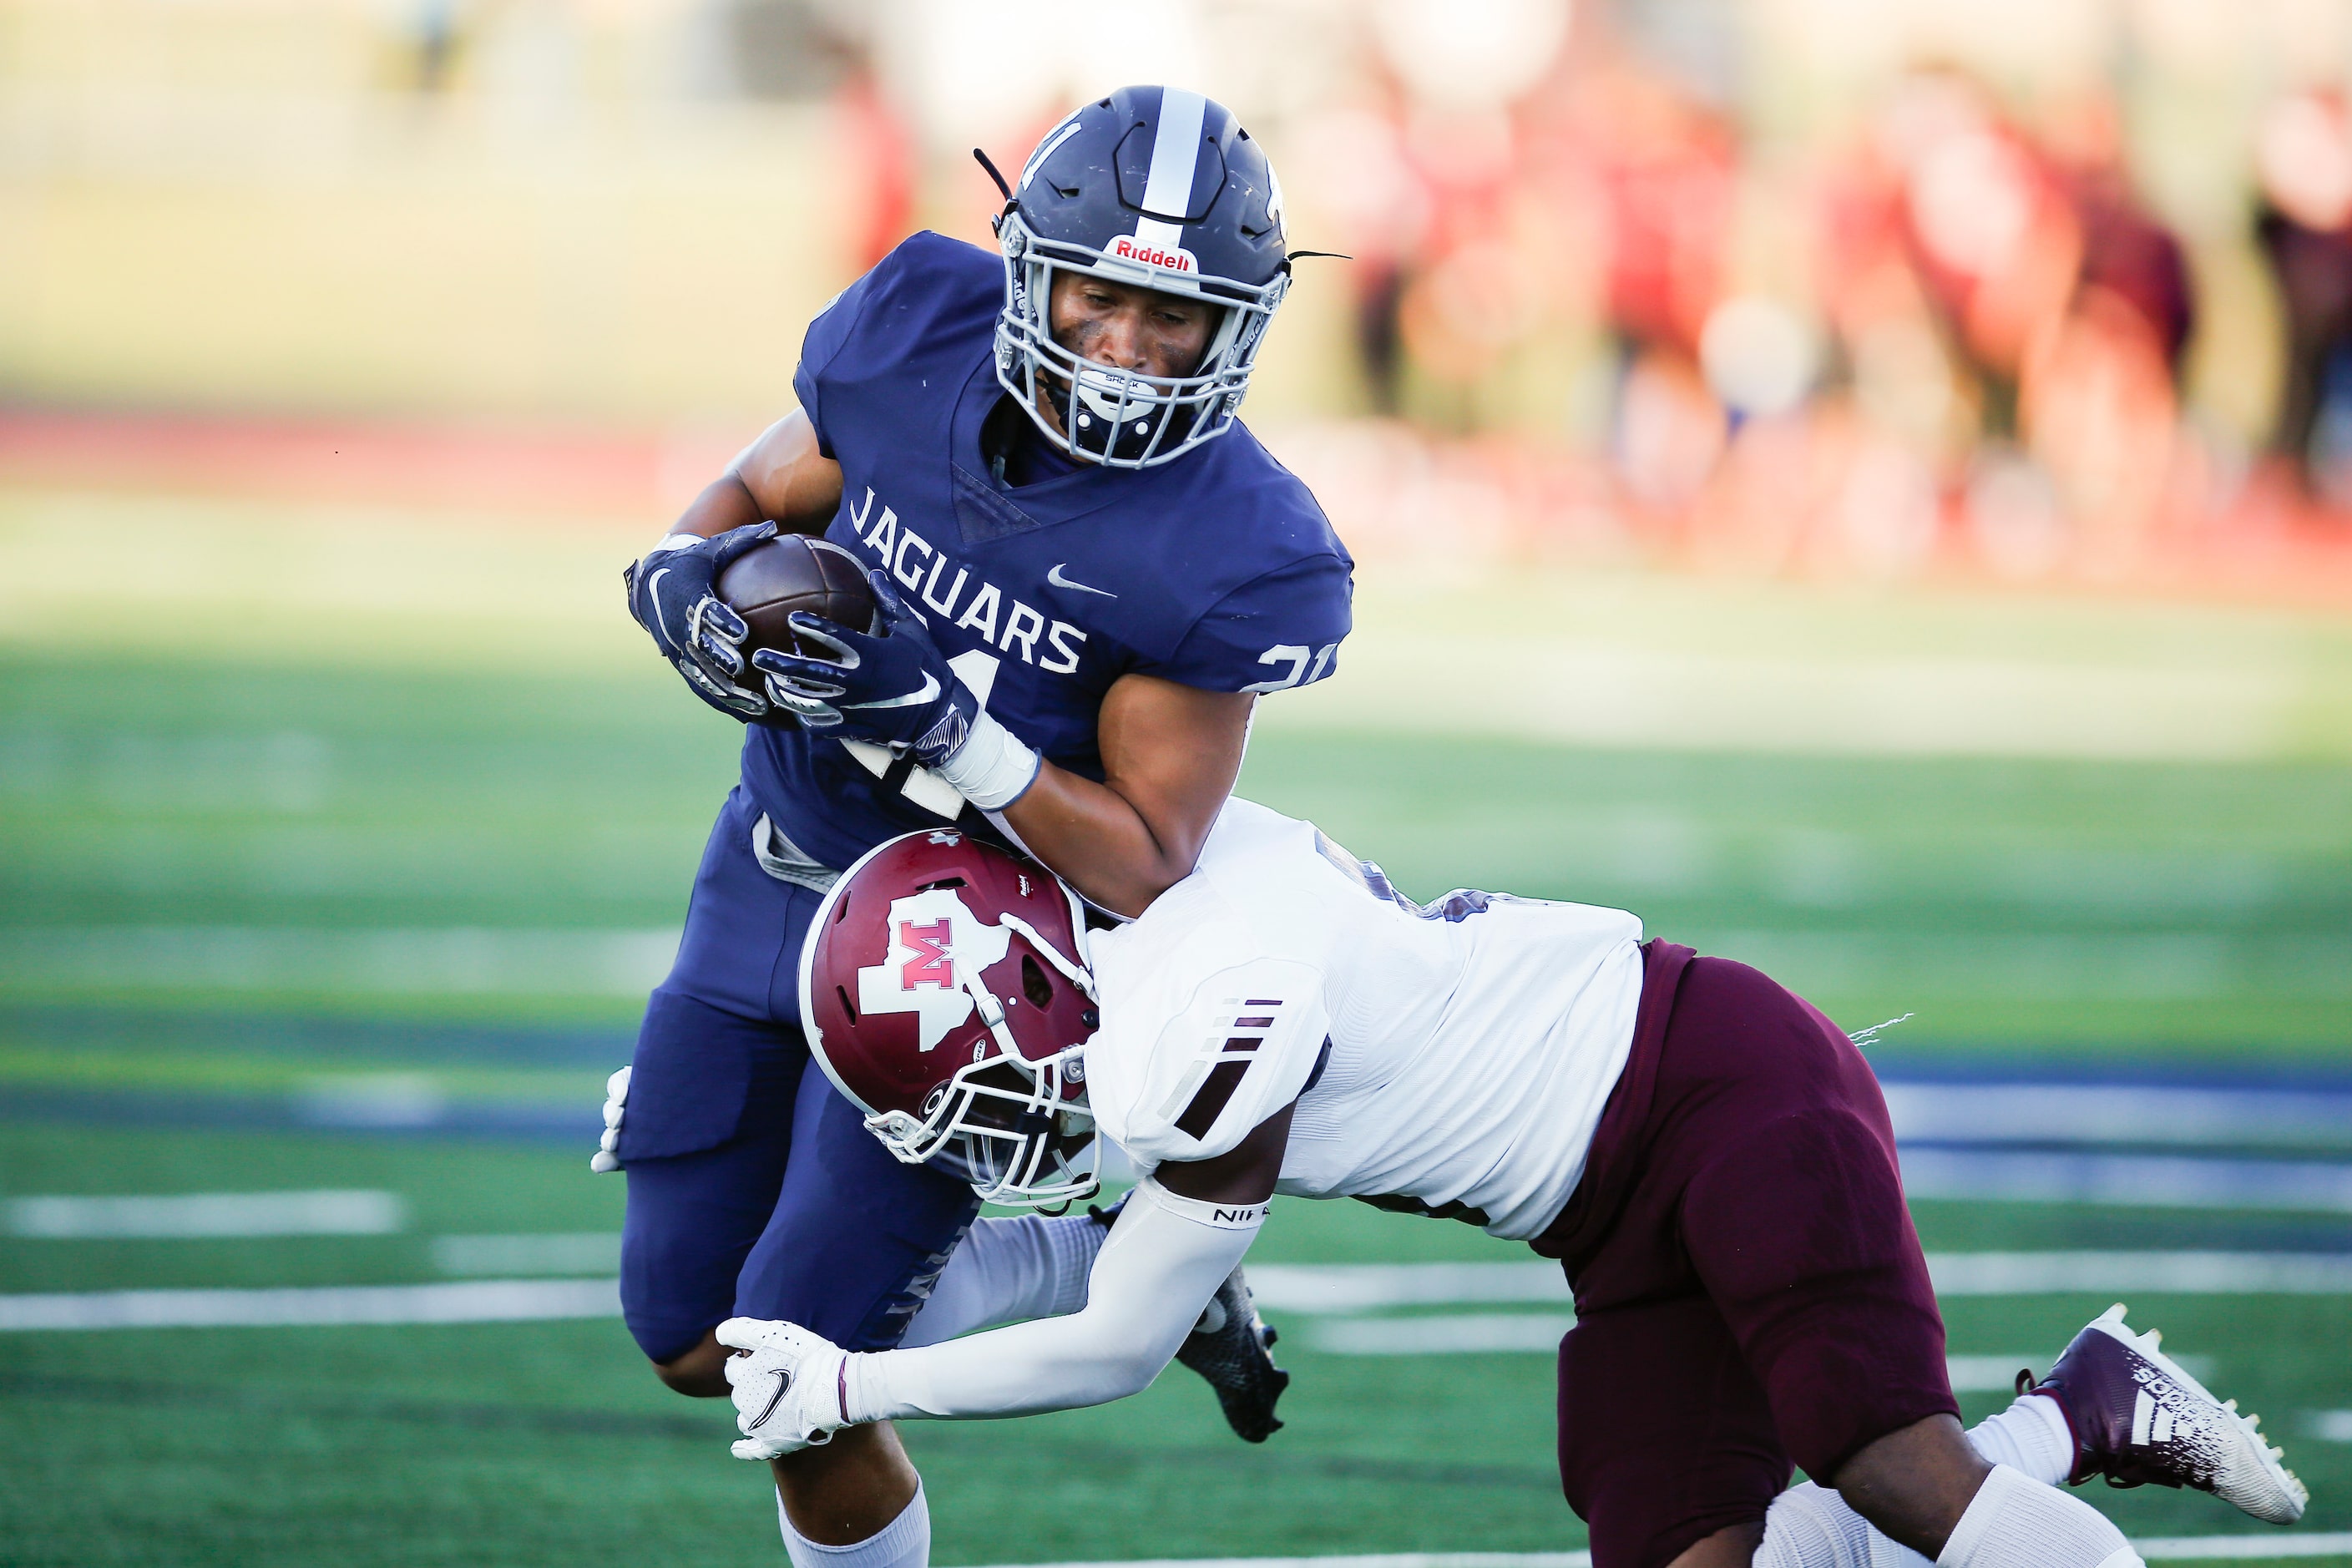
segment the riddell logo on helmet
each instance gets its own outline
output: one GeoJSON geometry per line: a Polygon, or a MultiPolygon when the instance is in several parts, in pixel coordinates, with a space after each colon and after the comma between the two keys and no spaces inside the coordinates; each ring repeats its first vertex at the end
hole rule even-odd
{"type": "Polygon", "coordinates": [[[1108,253],[1118,258],[1173,271],[1196,273],[1198,268],[1195,258],[1190,252],[1179,247],[1171,248],[1143,242],[1131,236],[1121,236],[1112,241],[1108,253]]]}

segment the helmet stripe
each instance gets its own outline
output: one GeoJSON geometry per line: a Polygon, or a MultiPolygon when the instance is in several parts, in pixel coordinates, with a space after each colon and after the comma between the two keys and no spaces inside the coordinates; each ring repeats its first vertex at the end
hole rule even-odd
{"type": "Polygon", "coordinates": [[[1176,88],[1164,88],[1148,179],[1141,204],[1146,212],[1180,222],[1189,214],[1191,191],[1197,164],[1207,101],[1202,94],[1176,88]]]}

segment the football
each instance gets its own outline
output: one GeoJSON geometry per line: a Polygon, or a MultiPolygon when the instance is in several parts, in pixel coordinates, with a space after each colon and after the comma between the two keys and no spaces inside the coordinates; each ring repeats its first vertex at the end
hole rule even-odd
{"type": "Polygon", "coordinates": [[[764,647],[797,654],[820,654],[823,649],[803,647],[788,624],[789,615],[803,610],[858,632],[874,630],[875,603],[861,563],[844,548],[825,541],[795,534],[782,534],[754,546],[725,567],[714,584],[716,595],[740,616],[749,628],[740,648],[747,662],[754,652],[764,647]]]}

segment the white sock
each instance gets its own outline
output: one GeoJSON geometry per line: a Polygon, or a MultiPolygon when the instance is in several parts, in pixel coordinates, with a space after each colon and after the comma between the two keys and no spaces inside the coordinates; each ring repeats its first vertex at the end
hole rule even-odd
{"type": "Polygon", "coordinates": [[[1968,1436],[1979,1453],[1990,1464],[2008,1466],[2052,1488],[2063,1485],[2074,1466],[2074,1443],[2062,1409],[2053,1396],[2030,1394],[2018,1398],[2012,1405],[1969,1430],[1968,1436]]]}
{"type": "MultiPolygon", "coordinates": [[[[1927,1568],[1928,1560],[1876,1532],[1833,1491],[1807,1482],[1780,1495],[1768,1513],[1766,1540],[1756,1559],[1757,1568],[1927,1568]],[[1861,1556],[1853,1555],[1857,1532],[1868,1542],[1861,1556]]],[[[2056,1400],[2047,1395],[2027,1394],[1967,1433],[1972,1444],[1988,1462],[2049,1489],[2060,1489],[2072,1470],[2074,1457],[2073,1436],[2056,1400]]],[[[2079,1509],[2088,1506],[2068,1498],[2079,1509]]]]}
{"type": "Polygon", "coordinates": [[[1767,1512],[1765,1538],[1752,1559],[1754,1568],[1873,1568],[1873,1530],[1833,1492],[1808,1480],[1784,1491],[1774,1500],[1767,1512]]]}
{"type": "Polygon", "coordinates": [[[1108,1230],[1086,1215],[1048,1217],[1034,1215],[978,1219],[954,1252],[899,1344],[908,1349],[940,1343],[989,1326],[1075,1313],[1086,1305],[1088,1274],[1108,1230]]]}
{"type": "Polygon", "coordinates": [[[866,1541],[840,1546],[820,1544],[807,1540],[794,1529],[778,1497],[779,1523],[785,1549],[793,1568],[928,1568],[931,1532],[926,1497],[919,1479],[918,1491],[901,1513],[881,1531],[866,1541]]]}
{"type": "Polygon", "coordinates": [[[2113,1522],[2081,1500],[2005,1465],[1996,1465],[1958,1521],[1937,1563],[1937,1568],[2146,1568],[2113,1522]]]}

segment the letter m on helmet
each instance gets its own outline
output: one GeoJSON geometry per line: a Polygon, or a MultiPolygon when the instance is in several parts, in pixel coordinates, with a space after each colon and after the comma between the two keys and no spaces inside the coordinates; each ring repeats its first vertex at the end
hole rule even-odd
{"type": "Polygon", "coordinates": [[[947,988],[955,984],[952,952],[952,920],[943,918],[921,926],[910,921],[900,921],[899,945],[912,954],[902,965],[901,987],[908,990],[925,984],[947,988]]]}

